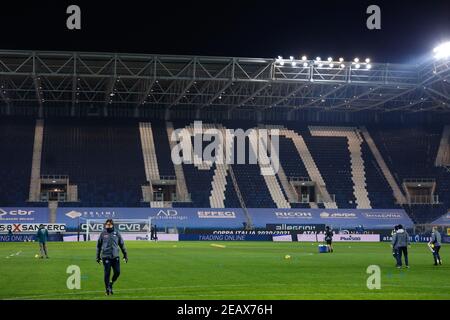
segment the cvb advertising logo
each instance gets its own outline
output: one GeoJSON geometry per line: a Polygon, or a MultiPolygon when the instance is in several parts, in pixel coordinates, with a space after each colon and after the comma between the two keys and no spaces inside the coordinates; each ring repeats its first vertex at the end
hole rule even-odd
{"type": "Polygon", "coordinates": [[[192,129],[184,128],[176,129],[171,136],[171,141],[176,143],[171,152],[172,161],[175,165],[188,164],[212,166],[212,164],[259,164],[261,168],[261,174],[265,176],[274,175],[278,173],[279,167],[279,129],[259,129],[253,128],[245,131],[242,129],[222,129],[212,128],[204,129],[202,121],[195,121],[192,129]],[[247,140],[249,144],[249,148],[245,148],[247,140]],[[209,143],[204,147],[204,142],[209,143]]]}

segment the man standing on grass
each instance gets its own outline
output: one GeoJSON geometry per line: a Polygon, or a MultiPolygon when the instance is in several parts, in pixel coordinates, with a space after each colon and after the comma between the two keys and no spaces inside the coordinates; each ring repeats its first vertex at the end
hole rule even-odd
{"type": "Polygon", "coordinates": [[[108,219],[105,223],[104,228],[98,239],[97,248],[97,263],[103,261],[104,269],[104,282],[106,291],[105,295],[113,295],[113,285],[120,275],[120,263],[119,246],[123,254],[123,259],[127,264],[128,260],[127,251],[125,247],[124,241],[120,233],[114,229],[114,223],[112,219],[108,219]],[[113,270],[113,275],[110,281],[111,269],[113,270]]]}
{"type": "MultiPolygon", "coordinates": [[[[393,245],[392,248],[392,253],[393,257],[396,261],[397,263],[397,250],[393,245]]],[[[398,229],[398,225],[396,225],[392,231],[391,233],[392,239],[396,233],[398,229]]]]}
{"type": "Polygon", "coordinates": [[[435,266],[439,265],[443,265],[442,264],[441,258],[439,253],[441,246],[441,236],[435,225],[432,229],[431,239],[429,243],[429,245],[432,249],[433,250],[434,264],[435,266]]]}
{"type": "Polygon", "coordinates": [[[48,230],[46,229],[45,228],[43,224],[40,224],[38,230],[36,237],[39,243],[40,251],[40,256],[41,260],[44,256],[48,259],[47,245],[48,237],[48,230]]]}
{"type": "Polygon", "coordinates": [[[397,256],[397,263],[396,267],[401,269],[402,265],[402,253],[404,256],[405,264],[406,268],[409,268],[408,253],[408,248],[406,247],[410,246],[409,235],[406,230],[404,230],[402,225],[398,225],[398,228],[392,239],[392,248],[396,250],[397,256]]]}
{"type": "Polygon", "coordinates": [[[324,239],[326,242],[328,249],[329,252],[333,252],[332,240],[333,238],[334,233],[333,232],[330,228],[329,226],[326,226],[325,232],[325,236],[324,239]]]}

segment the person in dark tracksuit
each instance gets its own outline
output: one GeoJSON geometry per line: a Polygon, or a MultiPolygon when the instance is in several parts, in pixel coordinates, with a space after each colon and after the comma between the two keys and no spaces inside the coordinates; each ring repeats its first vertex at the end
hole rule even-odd
{"type": "Polygon", "coordinates": [[[104,282],[106,291],[105,294],[108,295],[113,294],[113,285],[120,275],[120,263],[119,246],[123,254],[123,258],[126,263],[128,262],[128,256],[123,239],[120,233],[114,229],[114,223],[112,219],[108,219],[105,224],[104,229],[100,235],[97,244],[97,261],[99,264],[102,260],[104,267],[104,282]],[[110,281],[111,269],[113,270],[113,275],[110,281]]]}
{"type": "Polygon", "coordinates": [[[409,268],[408,253],[408,248],[406,248],[410,245],[409,236],[409,235],[406,230],[404,230],[402,225],[398,225],[398,228],[392,239],[392,248],[397,250],[397,268],[401,268],[402,266],[402,255],[404,255],[405,263],[406,268],[409,268]]]}
{"type": "MultiPolygon", "coordinates": [[[[393,257],[396,261],[397,263],[397,249],[392,246],[392,253],[393,257]]],[[[398,225],[396,225],[392,231],[391,234],[392,238],[394,236],[398,229],[398,225]]]]}
{"type": "Polygon", "coordinates": [[[437,227],[433,227],[432,230],[431,238],[430,242],[429,242],[433,250],[434,263],[435,267],[437,265],[442,265],[442,261],[439,253],[441,246],[441,235],[437,229],[437,227]]]}
{"type": "Polygon", "coordinates": [[[332,239],[334,234],[332,230],[331,230],[329,226],[326,226],[325,232],[325,236],[324,239],[327,245],[329,252],[333,252],[332,241],[332,239]]]}
{"type": "Polygon", "coordinates": [[[44,226],[43,224],[40,224],[37,232],[36,237],[39,243],[40,251],[40,256],[41,260],[44,256],[48,259],[47,243],[48,239],[48,231],[44,226]]]}

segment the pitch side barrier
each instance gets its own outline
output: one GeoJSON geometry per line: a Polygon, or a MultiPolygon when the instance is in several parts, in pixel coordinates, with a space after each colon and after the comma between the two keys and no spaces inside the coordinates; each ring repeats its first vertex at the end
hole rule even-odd
{"type": "Polygon", "coordinates": [[[60,234],[71,235],[83,233],[83,223],[88,219],[105,220],[110,218],[115,219],[150,219],[164,239],[163,234],[178,234],[178,240],[209,240],[240,241],[252,240],[273,241],[298,240],[297,234],[322,233],[326,225],[332,227],[336,233],[344,234],[356,231],[362,234],[380,234],[382,242],[388,235],[388,230],[392,230],[393,226],[401,224],[408,229],[413,228],[413,223],[404,210],[398,209],[387,210],[365,209],[273,209],[247,208],[247,216],[241,208],[159,208],[73,207],[59,207],[56,211],[56,220],[50,224],[50,213],[48,208],[36,207],[0,207],[0,234],[6,234],[11,228],[14,235],[24,235],[28,233],[23,230],[34,230],[28,226],[42,223],[47,224],[51,234],[60,234]],[[360,232],[359,229],[372,231],[360,232]],[[251,230],[247,230],[250,221],[251,230]]]}

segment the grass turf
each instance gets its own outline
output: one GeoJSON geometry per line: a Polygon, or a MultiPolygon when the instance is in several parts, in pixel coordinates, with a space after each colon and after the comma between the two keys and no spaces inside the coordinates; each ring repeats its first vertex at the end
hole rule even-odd
{"type": "Polygon", "coordinates": [[[0,248],[0,299],[163,299],[167,300],[216,299],[412,299],[450,299],[450,268],[445,263],[450,251],[446,245],[441,248],[444,265],[434,267],[432,256],[425,244],[413,244],[410,253],[410,269],[396,269],[389,243],[337,243],[333,254],[318,254],[317,244],[305,243],[239,242],[162,242],[156,243],[127,241],[130,263],[121,262],[122,273],[115,286],[115,296],[104,296],[103,280],[103,267],[95,262],[95,243],[48,243],[50,259],[35,259],[38,249],[37,243],[1,243],[0,248]],[[81,267],[81,290],[69,290],[65,284],[69,275],[65,271],[70,264],[81,267]],[[369,290],[365,284],[369,275],[365,272],[369,265],[378,265],[381,269],[381,290],[369,290]],[[224,249],[210,244],[225,245],[224,249]],[[284,259],[289,254],[292,259],[284,259]]]}

